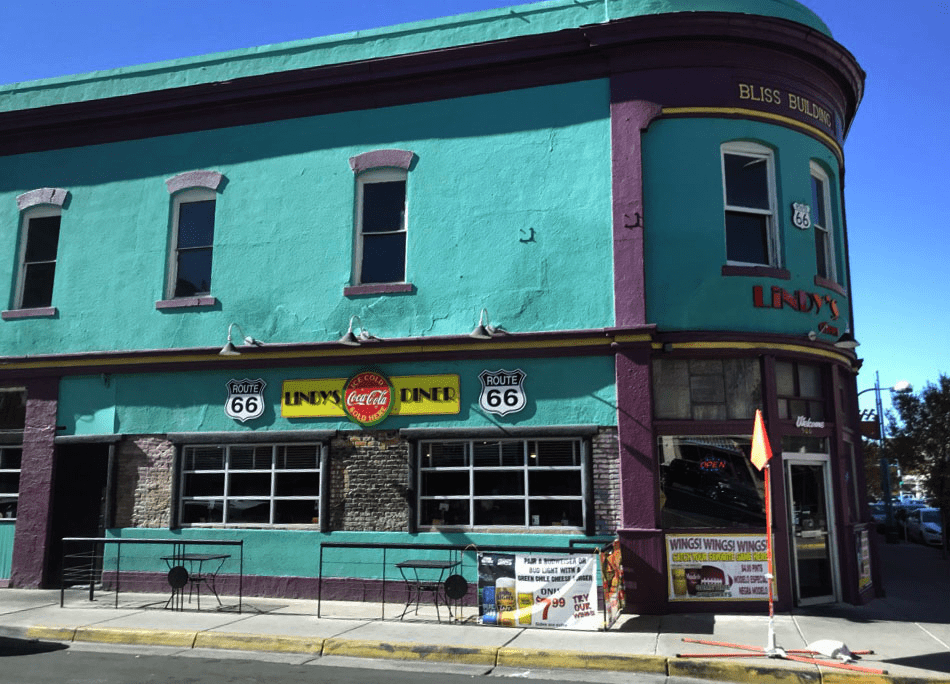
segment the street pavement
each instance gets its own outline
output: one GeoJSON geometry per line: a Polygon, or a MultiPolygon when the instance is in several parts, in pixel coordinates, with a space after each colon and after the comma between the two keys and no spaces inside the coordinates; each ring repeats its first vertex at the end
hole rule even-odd
{"type": "Polygon", "coordinates": [[[872,650],[854,663],[862,667],[887,670],[884,676],[761,656],[729,658],[677,657],[684,653],[743,653],[737,650],[683,642],[688,638],[762,647],[768,644],[768,616],[720,614],[624,615],[609,631],[591,632],[501,627],[476,624],[476,608],[465,608],[448,617],[443,606],[439,623],[431,605],[398,619],[403,605],[353,602],[322,602],[318,618],[316,601],[245,597],[240,614],[236,597],[221,597],[225,605],[220,609],[212,596],[203,596],[201,611],[186,601],[184,611],[165,610],[166,595],[97,593],[91,602],[87,589],[67,589],[64,608],[58,590],[0,589],[0,637],[81,644],[130,644],[202,650],[292,654],[361,664],[375,658],[423,663],[470,664],[500,671],[569,669],[592,671],[637,672],[675,679],[690,678],[729,682],[823,683],[858,682],[910,684],[950,681],[950,563],[938,549],[903,542],[880,545],[886,596],[863,606],[840,604],[802,609],[774,616],[775,643],[784,650],[803,649],[820,640],[842,641],[851,651],[872,650]]]}

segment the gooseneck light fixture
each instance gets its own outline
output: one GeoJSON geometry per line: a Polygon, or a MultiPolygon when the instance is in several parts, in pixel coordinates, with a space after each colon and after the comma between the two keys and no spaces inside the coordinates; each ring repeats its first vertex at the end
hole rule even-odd
{"type": "Polygon", "coordinates": [[[365,342],[379,339],[368,332],[362,324],[361,320],[358,315],[354,315],[350,318],[347,332],[339,339],[338,343],[348,346],[359,346],[365,342]],[[359,329],[359,336],[353,333],[355,320],[359,329]]]}
{"type": "Polygon", "coordinates": [[[482,308],[480,312],[478,324],[470,334],[470,337],[477,339],[491,339],[498,332],[498,328],[490,324],[487,309],[482,308]]]}
{"type": "Polygon", "coordinates": [[[834,344],[838,349],[854,350],[860,343],[855,339],[850,330],[846,330],[834,344]]]}
{"type": "Polygon", "coordinates": [[[235,347],[232,341],[232,333],[234,328],[237,328],[240,332],[243,339],[243,344],[251,346],[262,346],[263,343],[245,334],[242,328],[237,323],[231,323],[228,328],[227,341],[219,353],[219,355],[226,356],[234,356],[242,354],[235,347]]]}

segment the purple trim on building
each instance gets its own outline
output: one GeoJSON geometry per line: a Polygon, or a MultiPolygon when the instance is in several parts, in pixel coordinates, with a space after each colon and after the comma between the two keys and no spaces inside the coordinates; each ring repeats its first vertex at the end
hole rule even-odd
{"type": "Polygon", "coordinates": [[[56,307],[43,307],[41,308],[34,308],[6,310],[0,313],[1,320],[12,320],[36,318],[53,317],[57,316],[58,312],[56,307]]]}
{"type": "Polygon", "coordinates": [[[57,417],[59,378],[45,378],[30,382],[27,387],[26,413],[23,442],[17,524],[15,529],[10,580],[11,586],[30,588],[41,587],[45,579],[53,502],[53,462],[55,431],[57,417]]]}
{"type": "Polygon", "coordinates": [[[415,291],[415,286],[411,283],[383,283],[379,284],[369,284],[350,286],[344,288],[343,294],[347,297],[353,297],[373,295],[410,293],[415,291]]]}
{"type": "Polygon", "coordinates": [[[646,220],[644,216],[642,178],[641,134],[661,112],[661,106],[651,102],[634,100],[625,102],[611,102],[611,119],[614,280],[615,322],[617,326],[646,325],[646,308],[643,231],[646,220]]]}
{"type": "Polygon", "coordinates": [[[40,188],[22,194],[16,197],[18,210],[21,211],[34,206],[43,205],[53,205],[62,207],[68,197],[69,191],[61,188],[40,188]]]}
{"type": "Polygon", "coordinates": [[[201,170],[182,173],[170,178],[165,181],[169,194],[173,194],[184,189],[195,188],[204,188],[217,191],[224,179],[223,175],[216,171],[201,170]]]}
{"type": "Polygon", "coordinates": [[[408,171],[415,157],[412,151],[393,149],[381,149],[363,153],[350,158],[349,163],[352,170],[357,175],[367,170],[381,167],[398,168],[408,171]]]}
{"type": "Polygon", "coordinates": [[[160,300],[155,302],[155,308],[159,310],[170,310],[197,307],[205,307],[216,306],[218,302],[217,298],[212,296],[205,296],[201,297],[179,298],[167,300],[160,300]]]}
{"type": "Polygon", "coordinates": [[[740,276],[770,278],[785,280],[791,280],[791,274],[787,269],[765,266],[740,266],[727,264],[722,266],[721,273],[722,276],[740,276]]]}
{"type": "Polygon", "coordinates": [[[841,285],[834,281],[816,275],[814,278],[814,285],[831,290],[842,296],[848,297],[847,292],[841,285]]]}

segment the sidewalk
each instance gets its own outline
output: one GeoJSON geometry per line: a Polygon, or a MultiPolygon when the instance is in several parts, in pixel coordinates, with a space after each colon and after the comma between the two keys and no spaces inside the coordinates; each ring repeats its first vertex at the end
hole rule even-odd
{"type": "Polygon", "coordinates": [[[167,596],[122,593],[115,609],[115,594],[102,593],[89,603],[87,590],[68,590],[65,608],[59,608],[59,591],[0,589],[0,636],[15,638],[298,653],[320,656],[352,656],[538,669],[569,668],[639,672],[720,681],[795,682],[950,682],[950,565],[936,549],[904,543],[881,546],[888,596],[864,606],[834,605],[775,616],[776,643],[784,649],[800,649],[821,638],[842,641],[852,650],[874,650],[856,664],[888,670],[888,675],[878,676],[769,658],[701,659],[676,657],[678,653],[721,652],[730,650],[681,642],[686,637],[765,647],[768,631],[768,616],[693,614],[658,616],[625,616],[607,633],[481,626],[473,621],[477,609],[470,608],[449,624],[443,606],[440,624],[431,606],[398,620],[402,606],[387,603],[383,620],[379,603],[322,602],[320,619],[316,617],[316,601],[245,598],[241,615],[237,613],[237,598],[223,597],[224,608],[219,610],[213,597],[203,597],[201,612],[192,602],[182,613],[163,609],[167,596]]]}

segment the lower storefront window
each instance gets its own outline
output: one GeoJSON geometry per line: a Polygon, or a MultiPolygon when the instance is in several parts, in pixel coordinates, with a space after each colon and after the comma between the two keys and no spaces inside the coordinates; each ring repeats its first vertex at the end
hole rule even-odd
{"type": "Polygon", "coordinates": [[[0,447],[0,518],[7,519],[13,519],[17,517],[18,498],[20,475],[22,447],[0,447]]]}
{"type": "Polygon", "coordinates": [[[763,475],[750,463],[751,441],[749,437],[716,436],[664,436],[659,439],[661,518],[663,529],[690,528],[702,528],[757,527],[765,525],[763,475]]]}
{"type": "Polygon", "coordinates": [[[581,439],[548,439],[544,440],[464,440],[420,442],[418,446],[418,519],[421,526],[488,527],[495,526],[584,528],[586,511],[584,506],[586,447],[581,439]]]}
{"type": "Polygon", "coordinates": [[[181,488],[181,523],[186,524],[266,524],[318,524],[321,476],[320,468],[323,445],[318,444],[294,444],[290,445],[231,445],[185,446],[182,451],[181,488]]]}

